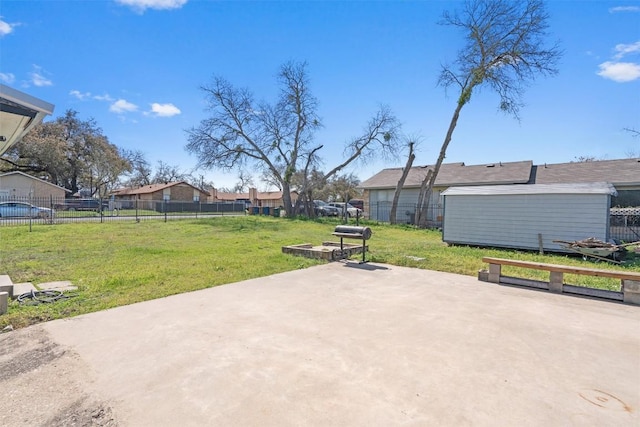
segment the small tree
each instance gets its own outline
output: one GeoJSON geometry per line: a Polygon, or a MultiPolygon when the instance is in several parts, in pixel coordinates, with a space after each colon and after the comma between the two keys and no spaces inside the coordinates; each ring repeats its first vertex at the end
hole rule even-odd
{"type": "Polygon", "coordinates": [[[525,87],[539,75],[553,75],[557,73],[556,64],[562,53],[556,44],[546,48],[545,39],[547,35],[548,15],[542,0],[524,0],[520,1],[500,0],[467,0],[461,10],[453,13],[445,12],[441,23],[455,27],[464,32],[466,44],[458,53],[456,61],[451,65],[443,65],[438,83],[446,88],[455,87],[457,94],[457,102],[435,166],[429,180],[425,197],[426,208],[429,202],[433,188],[463,107],[469,103],[474,92],[483,87],[488,87],[498,93],[500,100],[499,109],[518,118],[525,87]]]}

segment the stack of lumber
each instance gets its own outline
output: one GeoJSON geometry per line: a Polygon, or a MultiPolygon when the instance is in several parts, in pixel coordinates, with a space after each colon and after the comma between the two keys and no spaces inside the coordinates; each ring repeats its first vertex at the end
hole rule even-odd
{"type": "Polygon", "coordinates": [[[569,242],[567,241],[554,241],[559,243],[563,243],[572,247],[579,248],[612,248],[610,249],[618,248],[617,244],[605,242],[595,238],[591,237],[578,241],[569,242]]]}

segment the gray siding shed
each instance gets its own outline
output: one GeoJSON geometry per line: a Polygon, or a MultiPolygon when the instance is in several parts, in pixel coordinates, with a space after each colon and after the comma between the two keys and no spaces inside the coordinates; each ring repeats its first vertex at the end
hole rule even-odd
{"type": "Polygon", "coordinates": [[[610,197],[617,194],[615,188],[610,183],[578,183],[578,184],[478,186],[474,187],[452,187],[443,192],[444,204],[443,240],[448,243],[513,248],[535,250],[539,249],[539,234],[542,235],[543,249],[551,251],[565,251],[562,245],[553,242],[553,240],[574,241],[592,237],[606,241],[609,239],[609,215],[610,197]]]}

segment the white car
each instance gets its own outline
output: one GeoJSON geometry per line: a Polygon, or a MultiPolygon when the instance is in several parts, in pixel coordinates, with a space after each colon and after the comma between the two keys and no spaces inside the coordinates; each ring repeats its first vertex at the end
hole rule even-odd
{"type": "Polygon", "coordinates": [[[15,202],[11,201],[9,202],[0,202],[0,217],[15,217],[38,218],[53,218],[54,212],[52,209],[40,207],[24,202],[15,202]]]}
{"type": "MultiPolygon", "coordinates": [[[[357,216],[362,217],[362,210],[351,205],[351,204],[347,203],[346,205],[347,213],[349,217],[355,217],[357,216]]],[[[343,202],[332,202],[328,204],[337,208],[341,211],[341,215],[344,210],[345,203],[343,202]]]]}

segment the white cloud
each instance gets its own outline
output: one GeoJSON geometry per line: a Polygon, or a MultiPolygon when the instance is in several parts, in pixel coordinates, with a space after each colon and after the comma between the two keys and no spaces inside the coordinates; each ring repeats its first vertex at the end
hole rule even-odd
{"type": "Polygon", "coordinates": [[[0,81],[1,81],[7,84],[11,84],[14,83],[15,79],[15,75],[11,73],[0,73],[0,81]]]}
{"type": "Polygon", "coordinates": [[[599,65],[600,70],[597,74],[605,78],[622,83],[628,82],[640,79],[640,64],[625,62],[614,62],[608,61],[599,65]]]}
{"type": "Polygon", "coordinates": [[[151,103],[151,109],[150,114],[154,115],[157,117],[170,117],[181,114],[181,110],[171,103],[162,104],[156,103],[151,103]]]}
{"type": "Polygon", "coordinates": [[[615,46],[616,53],[614,56],[615,59],[620,59],[626,55],[629,54],[640,52],[640,41],[630,44],[619,44],[615,46]]]}
{"type": "Polygon", "coordinates": [[[612,58],[614,60],[604,62],[598,65],[600,70],[597,74],[602,77],[620,83],[625,83],[640,79],[640,64],[636,62],[621,62],[621,59],[626,56],[640,53],[640,41],[628,44],[617,44],[614,49],[615,53],[612,58]]]}
{"type": "Polygon", "coordinates": [[[147,9],[164,10],[176,9],[180,8],[187,3],[187,0],[116,0],[117,3],[130,7],[137,12],[142,13],[147,9]]]}
{"type": "Polygon", "coordinates": [[[93,99],[100,101],[104,101],[111,102],[115,100],[109,95],[105,93],[104,95],[97,95],[93,96],[93,99]]]}
{"type": "Polygon", "coordinates": [[[14,28],[20,24],[12,24],[0,19],[0,37],[2,37],[13,32],[14,28]]]}
{"type": "Polygon", "coordinates": [[[72,96],[80,100],[84,100],[92,96],[90,92],[87,92],[83,93],[77,90],[72,90],[68,93],[72,96]]]}
{"type": "Polygon", "coordinates": [[[640,12],[640,6],[620,6],[618,7],[613,7],[609,9],[610,14],[611,13],[624,12],[640,12]]]}
{"type": "Polygon", "coordinates": [[[127,112],[133,112],[138,110],[138,106],[123,99],[119,99],[110,106],[109,111],[114,113],[121,114],[127,112]]]}
{"type": "Polygon", "coordinates": [[[32,84],[37,87],[52,86],[53,84],[52,80],[45,76],[46,71],[41,67],[37,65],[33,65],[34,70],[29,74],[30,79],[32,84]]]}

